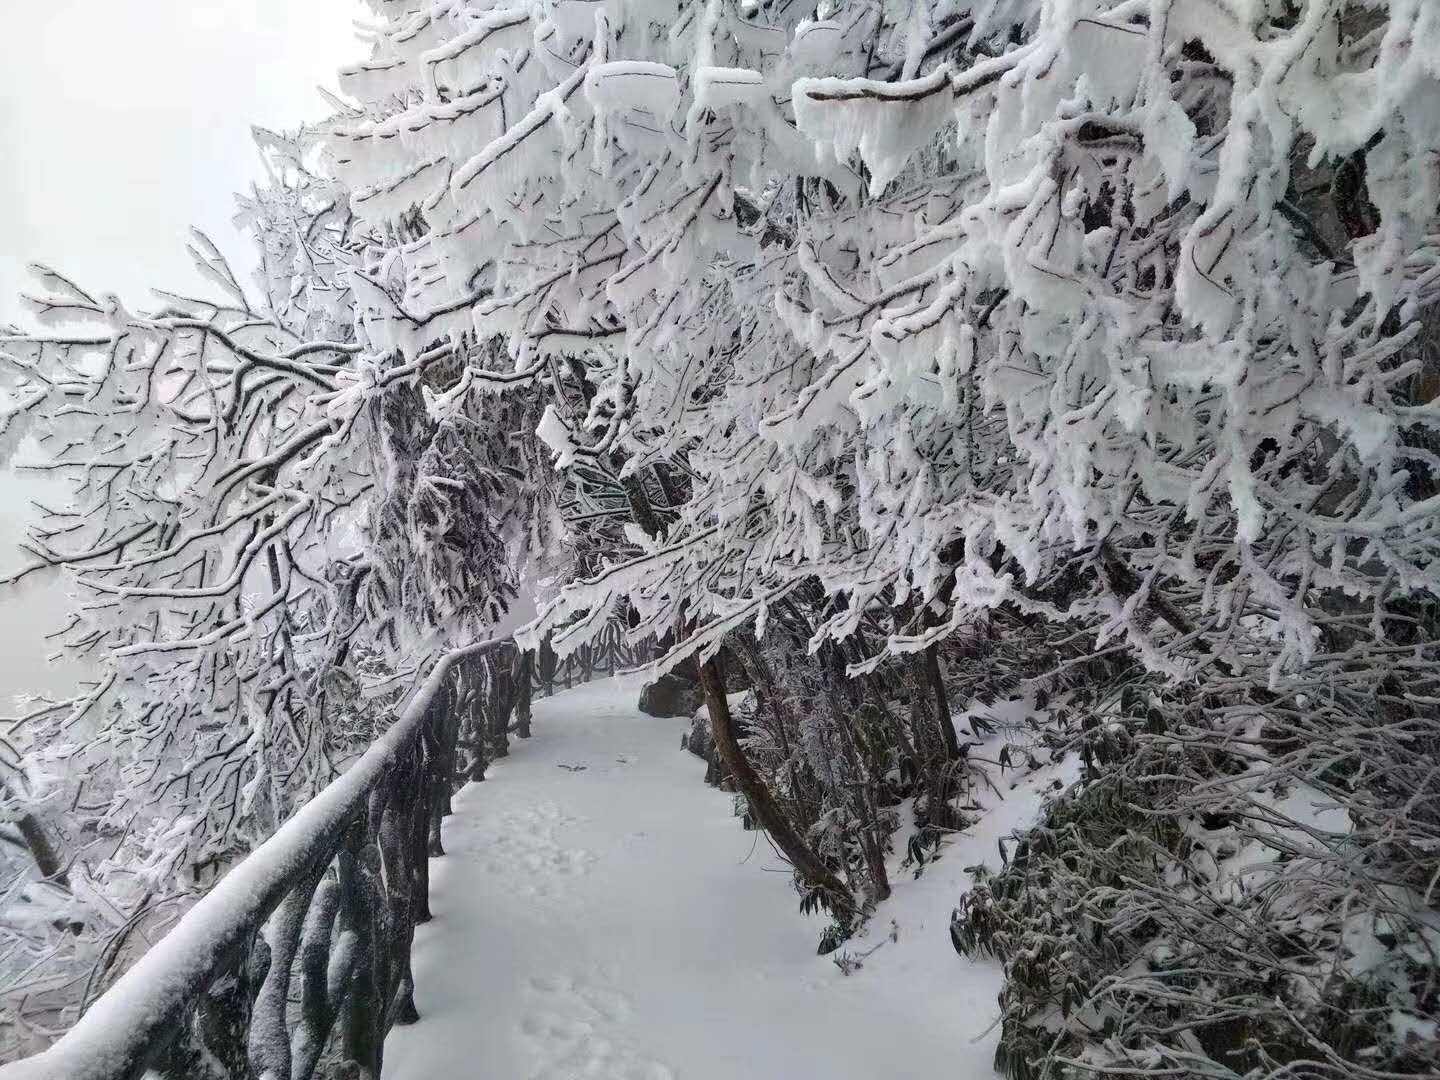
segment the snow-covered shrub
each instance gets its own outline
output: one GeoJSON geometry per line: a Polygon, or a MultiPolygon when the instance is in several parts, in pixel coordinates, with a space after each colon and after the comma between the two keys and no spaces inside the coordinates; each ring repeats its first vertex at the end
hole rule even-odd
{"type": "MultiPolygon", "coordinates": [[[[1435,1026],[1440,935],[1422,866],[1429,825],[1405,819],[1422,805],[1406,776],[1394,783],[1365,767],[1366,751],[1334,729],[1336,705],[1321,706],[1319,723],[1303,708],[1267,701],[1262,707],[1217,696],[1132,685],[1124,694],[1096,694],[1112,703],[1085,712],[1075,732],[1086,776],[1050,801],[1040,824],[1016,837],[1004,868],[963,897],[952,924],[953,944],[964,955],[991,954],[1004,961],[1003,1030],[996,1066],[1011,1078],[1108,1075],[1283,1076],[1312,1077],[1429,1075],[1440,1062],[1435,1026]],[[1283,728],[1288,753],[1274,743],[1283,728]]],[[[1421,733],[1412,722],[1353,713],[1344,724],[1352,733],[1363,724],[1378,739],[1421,733]]],[[[1433,750],[1439,729],[1432,720],[1417,743],[1433,750]]]]}

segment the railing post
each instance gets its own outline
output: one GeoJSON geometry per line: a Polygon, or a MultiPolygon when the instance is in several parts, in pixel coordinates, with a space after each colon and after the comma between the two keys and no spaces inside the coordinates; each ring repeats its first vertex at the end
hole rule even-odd
{"type": "Polygon", "coordinates": [[[180,1021],[167,1043],[152,1051],[152,1061],[166,1075],[185,1076],[214,1074],[216,1065],[224,1076],[243,1077],[247,1075],[247,1036],[252,1010],[251,988],[263,973],[254,971],[257,962],[263,967],[267,950],[265,941],[257,939],[253,947],[247,945],[233,950],[211,984],[197,995],[192,1011],[180,1021]]]}
{"type": "MultiPolygon", "coordinates": [[[[447,689],[433,704],[426,720],[426,731],[432,735],[439,757],[436,764],[436,780],[439,784],[439,817],[449,816],[453,811],[452,798],[458,778],[459,764],[460,714],[454,703],[457,696],[453,689],[447,689]]],[[[451,679],[453,685],[458,678],[458,673],[451,679]]],[[[443,854],[442,850],[433,854],[443,854]]]]}
{"type": "Polygon", "coordinates": [[[464,701],[462,712],[465,737],[471,757],[466,777],[470,782],[483,781],[489,762],[489,752],[481,680],[476,674],[471,680],[472,684],[464,701]]]}
{"type": "MultiPolygon", "coordinates": [[[[425,786],[427,791],[425,849],[429,857],[444,856],[442,833],[443,818],[452,812],[452,790],[458,766],[459,715],[455,709],[447,707],[446,694],[432,706],[425,725],[423,744],[428,754],[433,755],[425,786]]],[[[427,901],[425,919],[429,918],[427,901]]]]}
{"type": "Polygon", "coordinates": [[[292,1075],[291,1038],[288,1023],[288,1000],[294,964],[301,942],[307,914],[327,861],[322,862],[288,894],[267,922],[263,932],[263,940],[268,947],[269,963],[252,1007],[247,1046],[250,1067],[255,1075],[287,1078],[292,1075]]]}
{"type": "Polygon", "coordinates": [[[382,827],[382,853],[385,859],[386,881],[392,883],[386,912],[388,933],[384,987],[387,1012],[384,1024],[386,1031],[393,1024],[412,1024],[420,1018],[414,1002],[414,984],[411,955],[415,929],[423,908],[428,909],[428,849],[426,833],[429,815],[428,806],[432,792],[423,745],[419,740],[408,760],[398,771],[386,821],[382,827]]]}
{"type": "Polygon", "coordinates": [[[341,893],[341,929],[356,936],[350,993],[345,1003],[342,1021],[343,1057],[358,1069],[358,1080],[379,1080],[382,1057],[381,1039],[376,1036],[383,1026],[384,1011],[380,1004],[376,955],[378,945],[375,904],[365,860],[369,829],[357,822],[338,858],[341,893]]]}
{"type": "Polygon", "coordinates": [[[547,696],[554,695],[554,682],[557,665],[557,657],[551,645],[551,640],[548,634],[541,642],[537,658],[537,664],[538,674],[547,696]]]}
{"type": "Polygon", "coordinates": [[[533,652],[518,649],[515,660],[514,677],[516,694],[515,713],[515,725],[517,737],[527,739],[531,737],[532,676],[534,664],[533,652]]]}
{"type": "Polygon", "coordinates": [[[466,717],[477,734],[477,760],[483,764],[488,729],[481,694],[461,694],[460,668],[492,656],[513,684],[517,659],[500,640],[454,651],[432,668],[392,725],[337,779],[317,794],[256,851],[233,865],[170,933],[175,947],[147,952],[54,1046],[33,1058],[0,1067],[0,1077],[20,1080],[134,1080],[151,1069],[173,1077],[309,1079],[334,1040],[348,1080],[379,1080],[388,1028],[417,1019],[411,952],[417,923],[429,918],[429,857],[442,850],[440,828],[455,783],[460,727],[466,717]]]}
{"type": "Polygon", "coordinates": [[[291,1076],[308,1080],[325,1048],[340,1011],[346,999],[355,962],[356,936],[348,931],[342,931],[332,950],[331,944],[334,925],[340,908],[342,891],[338,878],[326,872],[311,901],[302,932],[299,958],[300,984],[299,1016],[292,1046],[291,1076]]]}
{"type": "Polygon", "coordinates": [[[487,746],[492,759],[508,756],[508,738],[509,720],[514,704],[514,690],[511,658],[507,651],[498,650],[485,660],[488,676],[488,692],[486,704],[488,739],[487,746]]]}

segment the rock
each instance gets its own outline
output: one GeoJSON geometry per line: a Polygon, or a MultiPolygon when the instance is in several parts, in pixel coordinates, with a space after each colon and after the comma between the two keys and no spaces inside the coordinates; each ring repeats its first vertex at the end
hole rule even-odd
{"type": "Polygon", "coordinates": [[[692,726],[684,742],[684,748],[708,763],[715,759],[715,750],[707,713],[703,710],[698,710],[692,720],[692,726]]]}
{"type": "Polygon", "coordinates": [[[641,691],[638,708],[643,712],[654,717],[692,717],[702,702],[699,685],[668,672],[655,682],[646,684],[641,691]]]}
{"type": "Polygon", "coordinates": [[[716,786],[728,791],[735,789],[722,763],[712,734],[707,709],[699,708],[691,720],[691,730],[682,738],[682,747],[706,762],[707,768],[704,780],[707,785],[716,786]]]}

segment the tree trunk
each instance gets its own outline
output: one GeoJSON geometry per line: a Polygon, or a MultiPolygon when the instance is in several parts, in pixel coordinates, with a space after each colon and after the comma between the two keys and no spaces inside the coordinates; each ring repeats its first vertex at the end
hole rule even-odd
{"type": "Polygon", "coordinates": [[[633,520],[651,538],[659,536],[660,528],[659,523],[647,494],[639,477],[633,474],[621,481],[626,494],[633,520]]]}
{"type": "Polygon", "coordinates": [[[721,674],[711,659],[700,665],[700,677],[716,745],[756,821],[771,837],[795,870],[806,883],[825,892],[833,905],[848,915],[855,910],[854,901],[846,888],[795,831],[773,800],[767,787],[745,757],[736,737],[721,674]]]}
{"type": "Polygon", "coordinates": [[[924,651],[920,667],[932,699],[932,705],[944,748],[947,760],[954,761],[960,757],[960,749],[951,714],[938,657],[938,643],[931,643],[924,651]]]}
{"type": "MultiPolygon", "coordinates": [[[[16,824],[41,877],[68,889],[68,881],[59,851],[43,822],[36,815],[27,812],[20,817],[16,824]]],[[[13,790],[0,779],[0,793],[9,793],[13,790]]]]}
{"type": "Polygon", "coordinates": [[[857,782],[854,791],[840,794],[850,803],[849,810],[860,823],[860,841],[870,882],[870,899],[877,902],[887,899],[892,894],[884,858],[884,836],[881,830],[878,808],[874,799],[874,783],[861,759],[852,729],[838,696],[832,691],[828,696],[837,735],[840,740],[842,752],[857,782]]]}
{"type": "Polygon", "coordinates": [[[19,830],[42,877],[60,886],[68,888],[68,879],[59,853],[43,823],[33,814],[28,813],[21,816],[17,824],[19,830]]]}

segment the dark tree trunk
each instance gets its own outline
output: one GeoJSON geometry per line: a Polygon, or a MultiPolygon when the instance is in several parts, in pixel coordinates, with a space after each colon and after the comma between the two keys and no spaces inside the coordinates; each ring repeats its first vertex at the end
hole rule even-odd
{"type": "Polygon", "coordinates": [[[660,526],[640,477],[632,475],[622,481],[634,521],[649,537],[659,536],[660,526]]]}
{"type": "Polygon", "coordinates": [[[685,498],[680,485],[671,474],[669,469],[663,462],[656,462],[653,468],[657,483],[667,505],[667,509],[675,509],[680,507],[685,498]]]}
{"type": "MultiPolygon", "coordinates": [[[[16,823],[22,837],[41,877],[68,888],[68,880],[65,873],[65,866],[58,849],[44,823],[34,813],[24,813],[16,823]]],[[[0,779],[0,794],[10,794],[13,790],[0,779]]]]}
{"type": "Polygon", "coordinates": [[[942,829],[956,828],[962,823],[951,804],[958,793],[961,759],[943,685],[939,681],[938,663],[932,666],[925,652],[911,654],[908,661],[914,686],[911,707],[911,722],[921,757],[923,782],[926,793],[925,817],[929,825],[942,829]]]}
{"type": "Polygon", "coordinates": [[[27,813],[21,816],[16,824],[41,876],[47,880],[68,888],[68,880],[60,854],[43,822],[36,815],[27,813]]]}
{"type": "MultiPolygon", "coordinates": [[[[955,731],[940,663],[938,642],[932,642],[924,651],[922,658],[914,669],[919,681],[917,689],[929,690],[934,719],[938,725],[947,761],[959,760],[961,752],[955,731]]],[[[940,558],[947,569],[956,566],[964,556],[964,540],[954,540],[940,552],[940,558]]],[[[955,583],[953,572],[947,574],[936,594],[934,603],[948,605],[953,594],[955,583]]],[[[940,625],[941,619],[930,604],[925,604],[921,613],[921,625],[928,630],[940,625]]]]}
{"type": "Polygon", "coordinates": [[[854,902],[849,892],[796,832],[775,803],[767,786],[745,757],[737,739],[729,709],[722,675],[712,659],[700,665],[700,681],[705,696],[716,746],[758,824],[766,831],[805,883],[823,891],[835,908],[847,914],[854,910],[854,902]]]}
{"type": "Polygon", "coordinates": [[[931,697],[933,713],[938,727],[947,761],[956,761],[961,755],[939,661],[938,643],[932,643],[924,651],[920,666],[920,670],[931,697]]]}

